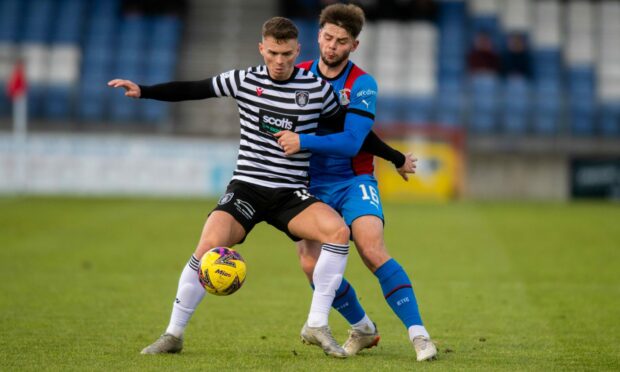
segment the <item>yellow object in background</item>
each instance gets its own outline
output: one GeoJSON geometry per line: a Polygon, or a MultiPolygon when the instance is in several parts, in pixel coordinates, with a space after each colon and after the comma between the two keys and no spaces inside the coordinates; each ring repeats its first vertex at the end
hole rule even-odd
{"type": "Polygon", "coordinates": [[[410,174],[408,182],[404,181],[396,171],[392,164],[381,159],[375,158],[376,173],[382,198],[386,200],[396,201],[411,200],[436,200],[443,201],[452,199],[458,196],[462,182],[462,156],[456,147],[450,143],[415,138],[408,141],[386,141],[393,147],[404,153],[413,153],[414,157],[418,158],[417,165],[417,170],[415,174],[410,174]]]}

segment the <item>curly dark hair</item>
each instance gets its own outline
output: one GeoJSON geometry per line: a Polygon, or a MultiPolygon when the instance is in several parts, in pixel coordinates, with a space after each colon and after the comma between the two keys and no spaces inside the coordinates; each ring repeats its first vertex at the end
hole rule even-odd
{"type": "Polygon", "coordinates": [[[321,28],[327,23],[333,24],[343,28],[352,36],[356,39],[359,35],[363,27],[365,20],[364,11],[359,6],[352,4],[343,4],[339,3],[326,6],[321,12],[319,20],[319,24],[321,28]]]}

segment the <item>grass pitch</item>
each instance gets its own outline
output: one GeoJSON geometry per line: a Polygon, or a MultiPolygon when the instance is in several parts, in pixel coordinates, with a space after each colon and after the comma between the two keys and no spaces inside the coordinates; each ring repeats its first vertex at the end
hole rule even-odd
{"type": "MultiPolygon", "coordinates": [[[[180,355],[142,356],[138,352],[157,337],[166,327],[180,271],[195,247],[203,222],[215,202],[204,200],[75,198],[0,198],[0,371],[30,370],[263,370],[328,371],[431,370],[619,370],[620,362],[620,207],[616,204],[590,203],[561,204],[533,203],[386,204],[386,240],[390,251],[412,277],[423,318],[440,351],[438,362],[417,363],[404,329],[382,298],[379,285],[353,250],[346,273],[371,318],[378,324],[382,339],[378,347],[346,360],[326,358],[318,348],[301,345],[298,334],[309,309],[311,291],[299,269],[293,244],[268,225],[259,225],[240,249],[248,264],[248,278],[242,290],[229,297],[206,297],[197,311],[186,334],[186,347],[180,355]]],[[[331,324],[336,339],[345,341],[347,325],[337,313],[332,313],[331,324]]]]}

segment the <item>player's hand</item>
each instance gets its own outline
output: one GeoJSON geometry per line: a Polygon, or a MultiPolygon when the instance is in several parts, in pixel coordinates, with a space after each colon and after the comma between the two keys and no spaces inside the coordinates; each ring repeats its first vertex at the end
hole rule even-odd
{"type": "Polygon", "coordinates": [[[408,174],[412,174],[415,173],[417,166],[417,158],[413,157],[412,153],[408,153],[406,154],[405,155],[405,162],[401,167],[397,168],[397,171],[402,178],[406,181],[410,180],[409,179],[408,174]]]}
{"type": "Polygon", "coordinates": [[[139,86],[133,82],[129,80],[117,79],[113,79],[106,84],[109,86],[115,88],[125,88],[125,96],[133,98],[139,98],[141,95],[141,91],[139,86]]]}
{"type": "Polygon", "coordinates": [[[300,151],[301,147],[300,146],[300,140],[298,134],[287,130],[284,130],[274,134],[277,139],[278,144],[282,147],[286,155],[292,155],[300,151]]]}

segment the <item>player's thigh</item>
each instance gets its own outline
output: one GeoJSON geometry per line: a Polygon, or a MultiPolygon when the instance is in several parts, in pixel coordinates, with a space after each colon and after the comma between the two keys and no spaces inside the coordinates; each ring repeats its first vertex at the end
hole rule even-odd
{"type": "Polygon", "coordinates": [[[208,217],[204,225],[198,245],[195,252],[196,257],[200,259],[205,252],[212,248],[220,246],[227,247],[231,247],[243,240],[246,234],[244,227],[230,214],[224,211],[219,210],[215,210],[208,217]]]}
{"type": "Polygon", "coordinates": [[[339,214],[326,204],[321,202],[315,202],[292,218],[288,224],[289,231],[294,235],[302,239],[313,240],[325,243],[346,244],[348,243],[350,231],[339,214]]]}
{"type": "Polygon", "coordinates": [[[308,240],[301,240],[296,243],[298,255],[300,260],[300,264],[303,271],[307,277],[312,283],[312,275],[314,271],[315,266],[321,251],[321,243],[316,241],[308,240]]]}
{"type": "Polygon", "coordinates": [[[374,215],[365,215],[357,218],[352,222],[351,229],[354,242],[360,256],[368,268],[373,272],[381,266],[391,258],[385,245],[384,238],[383,220],[374,215]]]}

